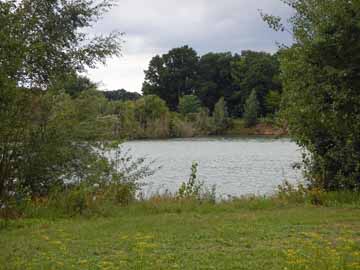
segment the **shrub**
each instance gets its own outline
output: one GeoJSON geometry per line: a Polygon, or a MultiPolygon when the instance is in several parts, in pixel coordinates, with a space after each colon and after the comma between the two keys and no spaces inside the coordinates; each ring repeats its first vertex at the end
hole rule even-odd
{"type": "Polygon", "coordinates": [[[204,182],[199,180],[197,176],[197,172],[198,164],[199,163],[193,162],[191,169],[191,173],[189,178],[187,182],[183,182],[180,187],[177,194],[177,197],[183,199],[196,199],[202,201],[209,201],[215,203],[216,199],[216,187],[214,184],[210,189],[206,187],[205,188],[204,182]]]}
{"type": "Polygon", "coordinates": [[[259,111],[259,103],[257,99],[257,95],[255,90],[253,90],[248,98],[247,98],[244,109],[244,114],[245,126],[247,127],[251,127],[257,124],[259,111]]]}
{"type": "Polygon", "coordinates": [[[171,115],[170,128],[170,136],[173,137],[193,137],[195,133],[192,123],[186,121],[186,119],[182,119],[178,114],[174,113],[171,115]]]}
{"type": "Polygon", "coordinates": [[[213,114],[213,118],[214,132],[217,134],[222,132],[226,129],[227,129],[229,124],[228,113],[226,103],[223,97],[219,99],[219,100],[215,105],[214,111],[213,114]]]}
{"type": "Polygon", "coordinates": [[[179,101],[178,110],[180,114],[186,115],[190,113],[197,113],[200,111],[201,107],[199,99],[194,95],[185,95],[181,97],[180,97],[179,101]]]}
{"type": "Polygon", "coordinates": [[[178,192],[178,196],[181,198],[191,197],[198,198],[200,195],[201,190],[203,187],[204,183],[198,180],[197,177],[197,169],[198,165],[195,161],[192,165],[191,169],[191,173],[189,178],[187,182],[183,182],[180,187],[178,192]]]}

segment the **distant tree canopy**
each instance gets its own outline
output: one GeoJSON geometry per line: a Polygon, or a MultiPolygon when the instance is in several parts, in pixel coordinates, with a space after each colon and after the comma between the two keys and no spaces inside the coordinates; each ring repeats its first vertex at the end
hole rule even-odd
{"type": "Polygon", "coordinates": [[[265,98],[270,90],[274,90],[281,91],[281,83],[279,78],[280,72],[278,59],[277,55],[273,55],[263,52],[243,51],[238,61],[233,62],[233,76],[236,83],[239,87],[240,91],[237,97],[239,98],[240,107],[243,108],[247,99],[253,90],[255,90],[257,94],[257,98],[259,102],[259,115],[264,116],[268,113],[266,106],[265,98]]]}
{"type": "Polygon", "coordinates": [[[192,48],[186,46],[174,49],[161,56],[157,55],[151,60],[148,68],[145,72],[145,79],[142,90],[144,95],[152,94],[160,97],[166,101],[170,109],[174,111],[178,109],[179,98],[186,95],[196,95],[204,107],[208,108],[210,112],[213,112],[215,105],[222,96],[225,100],[230,115],[236,117],[242,116],[244,112],[245,101],[249,96],[252,90],[256,90],[259,102],[259,116],[264,116],[269,113],[273,113],[274,109],[268,109],[266,102],[266,97],[270,90],[275,91],[281,94],[281,84],[279,78],[280,71],[279,69],[278,54],[273,55],[262,52],[244,51],[239,55],[228,52],[224,53],[208,53],[200,57],[197,54],[192,48]]]}
{"type": "Polygon", "coordinates": [[[57,80],[55,84],[51,87],[54,89],[61,90],[63,90],[72,97],[76,97],[80,95],[83,91],[96,90],[97,88],[97,84],[93,82],[88,78],[85,76],[79,75],[75,73],[70,73],[62,79],[61,80],[57,80]]]}
{"type": "Polygon", "coordinates": [[[104,91],[102,92],[103,94],[108,100],[113,101],[121,101],[136,100],[140,98],[141,96],[139,93],[126,91],[125,89],[121,89],[117,90],[109,91],[104,91]]]}
{"type": "Polygon", "coordinates": [[[228,103],[230,112],[231,114],[235,114],[237,104],[230,101],[234,95],[234,93],[240,89],[235,83],[232,76],[232,62],[238,60],[238,55],[233,56],[230,52],[225,53],[209,53],[202,56],[199,62],[199,70],[198,72],[199,76],[196,93],[202,102],[203,106],[207,107],[210,111],[214,110],[215,105],[221,97],[224,97],[228,103]]]}
{"type": "Polygon", "coordinates": [[[168,52],[168,53],[161,56],[155,56],[150,62],[149,67],[145,72],[145,81],[143,85],[142,91],[145,96],[151,94],[156,95],[165,100],[171,110],[176,110],[179,102],[179,98],[184,95],[189,95],[195,93],[197,80],[198,58],[197,53],[191,48],[187,46],[173,49],[168,52]]]}
{"type": "MultiPolygon", "coordinates": [[[[310,182],[314,187],[330,190],[343,189],[360,190],[360,60],[360,1],[334,0],[330,1],[316,0],[293,0],[284,2],[294,9],[295,15],[288,21],[291,28],[286,30],[293,33],[295,44],[281,54],[281,67],[284,90],[282,106],[282,115],[288,124],[290,133],[297,142],[306,149],[308,154],[305,162],[310,182]]],[[[280,18],[262,14],[264,18],[274,30],[284,30],[285,26],[281,22],[280,18]]]]}

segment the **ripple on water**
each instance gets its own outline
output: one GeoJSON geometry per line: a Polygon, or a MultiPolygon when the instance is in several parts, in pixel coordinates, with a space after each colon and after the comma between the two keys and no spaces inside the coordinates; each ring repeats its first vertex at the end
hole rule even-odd
{"type": "Polygon", "coordinates": [[[152,176],[144,181],[153,184],[143,190],[149,193],[168,189],[174,193],[179,187],[182,181],[186,181],[189,175],[192,161],[198,162],[198,177],[210,186],[216,184],[218,193],[236,196],[247,194],[264,194],[271,193],[284,179],[295,182],[301,178],[300,172],[292,169],[292,164],[301,160],[301,153],[299,147],[294,143],[287,139],[253,138],[199,138],[195,139],[153,140],[125,142],[125,148],[131,148],[134,157],[146,157],[156,160],[154,165],[163,167],[152,176]]]}

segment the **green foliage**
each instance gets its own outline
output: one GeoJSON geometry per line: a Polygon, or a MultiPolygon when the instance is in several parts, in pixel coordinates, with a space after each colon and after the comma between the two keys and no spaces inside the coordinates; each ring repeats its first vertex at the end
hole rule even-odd
{"type": "Polygon", "coordinates": [[[191,48],[187,46],[173,49],[168,52],[168,53],[161,56],[156,56],[150,61],[148,69],[145,72],[145,80],[142,91],[144,95],[157,95],[165,101],[171,110],[175,111],[177,109],[180,97],[184,95],[189,95],[194,92],[197,75],[197,71],[198,57],[196,52],[191,48]]]}
{"type": "Polygon", "coordinates": [[[257,124],[259,113],[259,104],[257,98],[257,94],[256,90],[253,90],[250,95],[246,101],[245,106],[244,116],[245,124],[246,127],[251,127],[257,124]]]}
{"type": "Polygon", "coordinates": [[[224,97],[229,106],[229,113],[233,116],[238,116],[236,110],[237,105],[236,102],[230,102],[231,98],[239,89],[237,85],[234,82],[232,75],[232,62],[238,60],[238,55],[233,55],[229,52],[225,53],[208,53],[202,56],[199,61],[199,75],[196,93],[203,105],[211,112],[213,112],[215,105],[221,97],[224,97]]]}
{"type": "Polygon", "coordinates": [[[66,76],[64,76],[57,78],[52,87],[52,89],[60,91],[64,91],[72,97],[78,97],[82,92],[87,91],[93,91],[97,90],[97,85],[94,83],[88,78],[75,73],[73,74],[66,74],[66,76]]]}
{"type": "Polygon", "coordinates": [[[168,132],[169,110],[164,101],[157,96],[153,95],[148,95],[143,97],[135,102],[135,116],[141,127],[144,133],[143,135],[145,138],[150,137],[168,137],[168,132]]]}
{"type": "Polygon", "coordinates": [[[271,90],[270,90],[266,96],[265,101],[265,105],[268,113],[273,114],[273,115],[277,113],[279,111],[281,103],[281,93],[277,91],[271,90]]]}
{"type": "Polygon", "coordinates": [[[198,163],[194,162],[193,163],[191,169],[191,173],[189,178],[187,182],[183,182],[180,187],[176,195],[176,197],[181,199],[184,200],[194,200],[192,199],[198,200],[202,202],[208,202],[215,203],[216,201],[216,185],[213,185],[210,189],[205,186],[204,182],[199,180],[197,175],[198,163]]]}
{"type": "Polygon", "coordinates": [[[110,104],[113,108],[112,114],[117,118],[116,123],[114,127],[114,132],[115,138],[130,138],[128,139],[136,138],[138,133],[140,135],[140,124],[136,116],[135,109],[136,103],[128,101],[125,102],[121,101],[111,102],[110,104]]]}
{"type": "Polygon", "coordinates": [[[186,95],[181,97],[180,98],[178,108],[179,113],[186,115],[192,113],[197,113],[200,111],[201,107],[199,99],[194,95],[186,95]]]}
{"type": "Polygon", "coordinates": [[[212,125],[211,120],[211,119],[209,116],[209,110],[206,108],[201,108],[200,112],[196,114],[195,126],[198,133],[200,134],[204,134],[206,135],[211,132],[212,125]]]}
{"type": "Polygon", "coordinates": [[[5,208],[14,197],[26,192],[26,197],[46,196],[52,188],[64,186],[66,180],[85,179],[93,174],[93,168],[107,161],[95,151],[97,145],[82,140],[90,137],[90,128],[84,131],[81,126],[92,126],[101,112],[99,99],[88,93],[95,86],[87,79],[76,74],[81,71],[88,67],[92,68],[98,63],[103,63],[108,56],[120,54],[120,35],[115,33],[102,37],[90,38],[83,29],[92,25],[105,12],[112,6],[112,1],[62,1],[26,0],[22,1],[0,1],[0,20],[1,24],[0,35],[0,182],[0,205],[5,208]],[[62,91],[66,91],[75,96],[84,91],[76,102],[62,91]]]}
{"type": "Polygon", "coordinates": [[[194,127],[192,123],[187,121],[187,119],[185,119],[176,113],[172,112],[169,124],[169,128],[170,136],[172,137],[179,138],[177,137],[183,138],[192,137],[194,136],[196,132],[194,127]]]}
{"type": "Polygon", "coordinates": [[[25,1],[2,1],[0,5],[1,37],[0,45],[2,49],[1,58],[2,68],[0,73],[5,73],[13,80],[17,81],[19,85],[46,88],[52,82],[65,74],[73,74],[78,71],[83,71],[87,67],[95,67],[97,63],[103,63],[108,56],[120,55],[120,40],[121,34],[113,33],[107,36],[98,36],[92,39],[83,29],[90,26],[95,22],[113,5],[113,1],[89,1],[85,0],[71,1],[23,0],[25,1]]]}
{"type": "MultiPolygon", "coordinates": [[[[106,127],[106,120],[110,121],[109,122],[113,122],[116,120],[109,118],[104,118],[107,108],[107,100],[100,92],[96,91],[90,91],[90,90],[81,93],[74,101],[76,110],[76,115],[79,125],[77,130],[78,134],[79,139],[89,140],[104,139],[109,138],[109,129],[104,128],[104,124],[106,127]]],[[[110,123],[110,127],[112,126],[110,123]]]]}
{"type": "Polygon", "coordinates": [[[201,191],[203,187],[204,183],[198,180],[197,177],[197,171],[198,165],[195,161],[192,165],[191,169],[191,173],[189,178],[187,182],[182,183],[180,187],[178,192],[178,196],[181,198],[188,198],[190,197],[195,198],[199,198],[201,194],[201,191]]]}
{"type": "MultiPolygon", "coordinates": [[[[360,186],[360,154],[359,145],[360,141],[359,130],[360,116],[359,112],[360,100],[359,91],[360,85],[358,64],[360,60],[360,29],[359,25],[360,13],[359,3],[355,1],[344,1],[340,0],[328,1],[313,0],[299,1],[295,0],[285,2],[293,7],[295,12],[293,17],[289,21],[295,44],[281,53],[281,60],[282,78],[284,86],[284,94],[282,110],[282,116],[287,122],[291,135],[299,144],[305,148],[308,154],[305,160],[307,167],[307,176],[313,186],[330,190],[345,189],[358,190],[360,186]]],[[[268,16],[264,18],[275,28],[281,27],[281,22],[274,17],[268,16]]]]}
{"type": "Polygon", "coordinates": [[[220,98],[218,102],[215,105],[214,111],[213,114],[213,120],[215,133],[220,133],[224,131],[228,126],[229,124],[228,113],[226,105],[224,98],[220,98]]]}
{"type": "Polygon", "coordinates": [[[259,116],[265,116],[267,112],[266,103],[265,99],[270,89],[281,89],[281,83],[279,79],[279,63],[277,54],[272,55],[264,52],[243,51],[239,59],[233,62],[232,71],[232,75],[236,83],[240,87],[240,92],[234,95],[234,101],[238,102],[243,110],[245,110],[245,104],[252,91],[256,90],[259,104],[259,110],[258,112],[259,116]]]}
{"type": "Polygon", "coordinates": [[[121,101],[136,100],[140,98],[142,96],[138,93],[134,92],[129,92],[124,89],[118,89],[120,90],[108,91],[104,91],[103,93],[106,98],[111,101],[121,101]]]}
{"type": "Polygon", "coordinates": [[[268,112],[266,105],[265,98],[270,89],[277,89],[281,90],[281,83],[279,79],[279,69],[278,54],[273,55],[263,52],[243,51],[241,55],[229,53],[208,53],[200,57],[198,57],[196,52],[191,48],[185,46],[180,48],[176,48],[161,56],[156,56],[150,61],[148,70],[145,71],[145,80],[142,91],[144,95],[154,94],[165,100],[171,111],[174,111],[179,108],[179,101],[182,96],[192,95],[196,95],[200,101],[202,106],[207,108],[212,114],[216,103],[222,96],[227,101],[229,114],[234,117],[238,117],[243,114],[245,102],[253,88],[257,90],[259,98],[259,112],[261,116],[265,116],[268,112]]]}

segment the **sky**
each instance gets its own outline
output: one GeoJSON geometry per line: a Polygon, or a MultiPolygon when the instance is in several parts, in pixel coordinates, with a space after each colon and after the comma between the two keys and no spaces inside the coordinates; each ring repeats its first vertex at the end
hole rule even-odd
{"type": "Polygon", "coordinates": [[[166,53],[173,48],[188,45],[193,48],[201,55],[210,52],[228,52],[239,53],[244,50],[250,50],[274,52],[278,49],[278,43],[291,45],[291,36],[287,33],[277,33],[271,30],[262,20],[259,13],[259,9],[271,14],[287,18],[291,15],[292,11],[279,0],[119,0],[117,5],[109,12],[90,31],[94,34],[107,34],[113,31],[124,32],[122,51],[122,57],[108,59],[107,64],[88,71],[87,76],[99,84],[100,90],[114,90],[123,88],[132,92],[140,92],[144,78],[144,72],[153,56],[166,53]]]}

